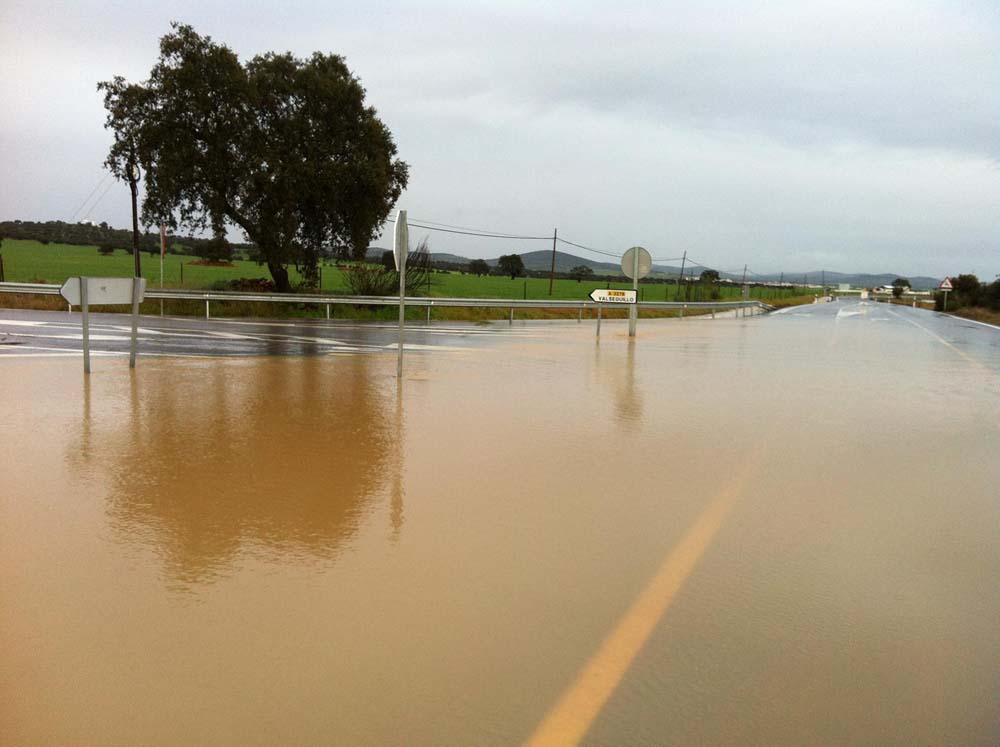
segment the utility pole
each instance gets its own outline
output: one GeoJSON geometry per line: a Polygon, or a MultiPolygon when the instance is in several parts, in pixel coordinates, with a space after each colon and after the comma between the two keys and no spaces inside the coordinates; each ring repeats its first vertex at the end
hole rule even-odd
{"type": "Polygon", "coordinates": [[[549,295],[553,296],[554,273],[556,261],[557,228],[554,229],[552,250],[552,256],[550,272],[550,280],[549,295]]]}
{"type": "Polygon", "coordinates": [[[678,292],[675,297],[675,301],[678,300],[680,292],[680,288],[684,281],[684,277],[686,261],[686,249],[683,254],[682,261],[681,269],[678,286],[678,292]]]}
{"type": "Polygon", "coordinates": [[[131,201],[133,230],[132,245],[134,261],[134,274],[136,278],[141,277],[137,208],[137,186],[140,175],[139,169],[134,160],[130,160],[128,167],[128,178],[131,194],[131,201]]]}

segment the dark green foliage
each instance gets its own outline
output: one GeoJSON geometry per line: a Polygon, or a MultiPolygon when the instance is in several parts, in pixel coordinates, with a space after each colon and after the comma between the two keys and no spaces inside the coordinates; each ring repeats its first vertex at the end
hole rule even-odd
{"type": "MultiPolygon", "coordinates": [[[[377,264],[359,263],[349,268],[344,275],[345,282],[351,295],[378,296],[398,294],[400,275],[395,269],[395,263],[390,261],[388,268],[385,263],[377,264]]],[[[423,239],[415,251],[409,253],[406,263],[406,295],[411,296],[426,293],[428,281],[431,272],[430,257],[427,240],[423,239]]],[[[388,252],[391,260],[392,252],[388,252]]]]}
{"type": "Polygon", "coordinates": [[[702,283],[709,284],[717,283],[720,278],[719,272],[713,269],[705,269],[700,274],[699,279],[702,283]]]}
{"type": "Polygon", "coordinates": [[[981,288],[981,284],[977,276],[970,274],[961,274],[952,279],[953,290],[957,294],[961,294],[970,297],[975,297],[979,292],[981,288]]]}
{"type": "Polygon", "coordinates": [[[201,243],[197,248],[198,256],[207,261],[220,262],[231,262],[233,255],[233,250],[232,245],[228,242],[223,234],[218,234],[213,239],[201,243]]]}
{"type": "MultiPolygon", "coordinates": [[[[966,307],[980,306],[996,311],[1000,311],[1000,279],[988,284],[982,284],[974,274],[962,274],[952,278],[953,291],[948,294],[947,307],[948,311],[966,307]]],[[[936,310],[940,311],[944,309],[944,293],[938,290],[934,295],[936,310]]]]}
{"type": "Polygon", "coordinates": [[[386,270],[395,271],[395,258],[393,250],[383,250],[381,257],[381,264],[386,270]]]}
{"type": "Polygon", "coordinates": [[[217,281],[212,284],[212,288],[218,290],[228,290],[246,292],[272,292],[276,290],[273,281],[263,278],[237,278],[239,279],[217,281]]]}
{"type": "Polygon", "coordinates": [[[105,93],[106,125],[116,137],[105,164],[118,178],[126,178],[131,164],[138,163],[144,173],[143,221],[148,225],[161,222],[198,231],[230,224],[239,227],[266,263],[279,290],[289,291],[288,265],[296,265],[308,280],[318,274],[318,258],[333,248],[361,259],[407,182],[407,165],[396,157],[396,147],[389,131],[364,100],[364,89],[339,56],[316,53],[304,61],[287,54],[266,53],[242,64],[230,49],[196,33],[191,26],[173,24],[173,31],[160,40],[160,57],[143,84],[130,84],[120,76],[97,86],[105,93]]]}
{"type": "Polygon", "coordinates": [[[579,282],[585,279],[593,277],[594,273],[591,267],[583,265],[579,265],[572,268],[571,272],[571,276],[579,282]]]}
{"type": "Polygon", "coordinates": [[[479,259],[475,259],[470,262],[468,266],[468,272],[477,276],[488,275],[490,271],[489,265],[485,260],[479,259]]]}
{"type": "Polygon", "coordinates": [[[110,256],[114,251],[114,246],[107,243],[103,243],[98,246],[99,253],[103,256],[110,256]]]}
{"type": "Polygon", "coordinates": [[[516,254],[499,256],[497,267],[500,274],[508,275],[513,279],[524,274],[524,265],[521,256],[516,254]]]}

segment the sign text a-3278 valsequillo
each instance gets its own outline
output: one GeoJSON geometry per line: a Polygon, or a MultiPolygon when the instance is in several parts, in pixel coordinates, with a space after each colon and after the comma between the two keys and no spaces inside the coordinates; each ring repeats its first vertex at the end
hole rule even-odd
{"type": "Polygon", "coordinates": [[[635,304],[637,301],[637,292],[633,290],[595,289],[590,294],[590,298],[597,303],[614,303],[635,304]]]}

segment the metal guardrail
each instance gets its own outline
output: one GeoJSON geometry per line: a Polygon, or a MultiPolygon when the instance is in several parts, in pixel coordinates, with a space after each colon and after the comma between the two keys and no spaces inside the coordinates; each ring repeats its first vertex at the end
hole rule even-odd
{"type": "MultiPolygon", "coordinates": [[[[206,317],[210,316],[209,304],[213,301],[231,301],[306,304],[325,306],[329,317],[329,307],[334,304],[395,306],[399,304],[399,296],[356,296],[286,293],[266,293],[147,288],[145,299],[203,301],[206,305],[206,317]]],[[[612,304],[599,304],[590,300],[475,298],[406,297],[407,306],[425,307],[454,307],[503,308],[513,310],[518,309],[537,309],[560,308],[576,309],[581,313],[586,309],[610,308],[612,304]]],[[[774,308],[758,300],[740,301],[688,302],[640,301],[637,306],[642,309],[670,309],[700,311],[712,313],[716,311],[742,309],[751,313],[770,311],[774,308]]],[[[0,292],[43,295],[59,295],[60,284],[0,283],[0,292]]]]}

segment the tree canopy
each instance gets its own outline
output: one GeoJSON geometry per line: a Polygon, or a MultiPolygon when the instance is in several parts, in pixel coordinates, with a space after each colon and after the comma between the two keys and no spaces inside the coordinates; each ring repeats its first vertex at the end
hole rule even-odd
{"type": "Polygon", "coordinates": [[[524,273],[524,264],[521,256],[517,254],[499,256],[497,267],[500,274],[510,275],[511,279],[518,277],[524,273]]]}
{"type": "Polygon", "coordinates": [[[97,86],[105,93],[106,125],[115,135],[106,163],[114,175],[125,180],[133,165],[140,167],[144,184],[143,221],[147,226],[160,222],[219,234],[228,225],[238,226],[257,247],[279,290],[289,290],[288,265],[297,265],[308,279],[316,274],[322,251],[361,259],[407,183],[408,166],[399,159],[390,131],[364,100],[365,90],[340,56],[317,52],[307,59],[270,52],[241,63],[233,51],[186,25],[173,24],[172,31],[160,40],[160,55],[147,81],[135,85],[118,76],[97,86]]]}
{"type": "Polygon", "coordinates": [[[593,269],[591,267],[584,265],[579,265],[572,268],[570,275],[578,281],[579,283],[584,279],[593,277],[594,273],[593,269]]]}
{"type": "Polygon", "coordinates": [[[488,263],[482,259],[473,259],[468,266],[468,273],[478,275],[476,276],[488,275],[490,271],[488,263]]]}

